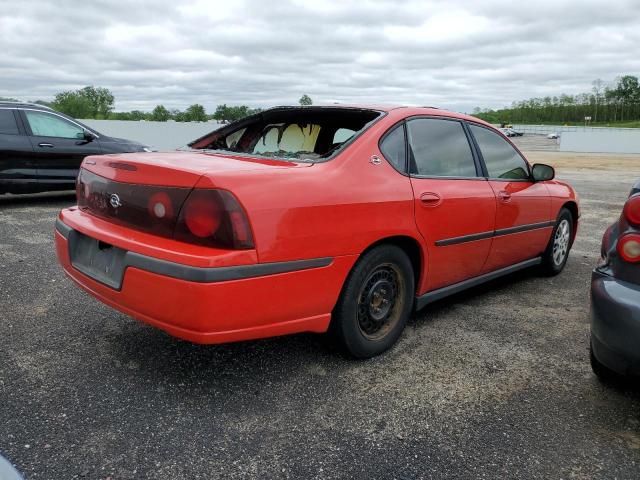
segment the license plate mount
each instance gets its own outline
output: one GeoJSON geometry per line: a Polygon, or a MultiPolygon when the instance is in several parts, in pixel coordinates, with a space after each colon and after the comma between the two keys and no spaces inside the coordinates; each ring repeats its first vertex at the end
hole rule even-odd
{"type": "Polygon", "coordinates": [[[116,290],[120,290],[126,265],[126,250],[121,249],[101,241],[92,238],[74,230],[69,234],[69,252],[71,263],[73,267],[91,278],[116,290]]]}

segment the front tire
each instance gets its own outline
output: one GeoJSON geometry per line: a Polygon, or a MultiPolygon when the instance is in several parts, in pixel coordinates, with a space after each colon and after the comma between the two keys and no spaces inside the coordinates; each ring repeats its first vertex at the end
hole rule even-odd
{"type": "Polygon", "coordinates": [[[550,241],[544,254],[543,253],[541,268],[544,274],[550,276],[554,276],[560,273],[564,268],[567,262],[573,236],[573,217],[570,211],[563,207],[560,212],[551,236],[550,241]]]}
{"type": "Polygon", "coordinates": [[[411,263],[406,253],[395,245],[382,245],[372,249],[359,259],[346,281],[334,311],[331,327],[332,332],[343,348],[352,356],[358,358],[371,358],[389,349],[399,338],[411,313],[413,306],[415,288],[414,273],[411,263]]]}

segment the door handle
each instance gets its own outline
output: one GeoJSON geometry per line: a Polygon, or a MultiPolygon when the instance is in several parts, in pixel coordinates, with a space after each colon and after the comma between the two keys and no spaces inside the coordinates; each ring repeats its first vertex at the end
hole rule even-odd
{"type": "Polygon", "coordinates": [[[503,190],[498,192],[498,195],[501,200],[505,202],[509,201],[511,198],[511,194],[510,194],[506,191],[503,190]]]}
{"type": "Polygon", "coordinates": [[[420,199],[421,203],[425,206],[432,207],[438,206],[442,201],[441,196],[436,193],[430,192],[425,192],[420,195],[420,199]]]}
{"type": "Polygon", "coordinates": [[[39,143],[38,145],[39,147],[43,147],[54,148],[54,145],[50,143],[39,143]]]}

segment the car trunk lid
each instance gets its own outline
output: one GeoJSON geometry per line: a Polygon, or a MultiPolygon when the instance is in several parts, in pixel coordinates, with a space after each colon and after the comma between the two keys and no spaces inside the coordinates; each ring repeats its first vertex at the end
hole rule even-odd
{"type": "Polygon", "coordinates": [[[193,187],[201,176],[207,174],[222,174],[226,175],[244,171],[301,168],[308,167],[313,164],[229,154],[214,153],[199,151],[178,151],[174,152],[155,152],[107,155],[87,157],[83,163],[82,168],[109,180],[126,183],[134,183],[140,185],[154,185],[172,187],[193,187]]]}
{"type": "Polygon", "coordinates": [[[217,175],[232,175],[243,171],[294,168],[306,167],[312,165],[285,161],[199,152],[183,152],[157,153],[153,152],[96,156],[87,157],[83,162],[77,181],[77,196],[79,208],[85,212],[131,228],[173,238],[180,211],[190,193],[202,176],[206,175],[214,181],[217,175]]]}

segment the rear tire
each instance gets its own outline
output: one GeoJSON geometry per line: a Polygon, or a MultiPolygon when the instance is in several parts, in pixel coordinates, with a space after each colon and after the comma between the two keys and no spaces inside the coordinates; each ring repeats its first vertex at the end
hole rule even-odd
{"type": "Polygon", "coordinates": [[[560,273],[564,268],[568,260],[573,234],[573,217],[570,211],[565,208],[561,208],[559,215],[551,235],[550,241],[544,254],[543,254],[541,266],[542,273],[548,276],[554,276],[560,273]]]}
{"type": "Polygon", "coordinates": [[[333,314],[331,330],[335,338],[349,355],[358,358],[369,358],[384,352],[397,342],[413,309],[415,287],[414,274],[411,263],[406,253],[395,245],[382,245],[372,249],[360,258],[348,276],[333,314]]]}

